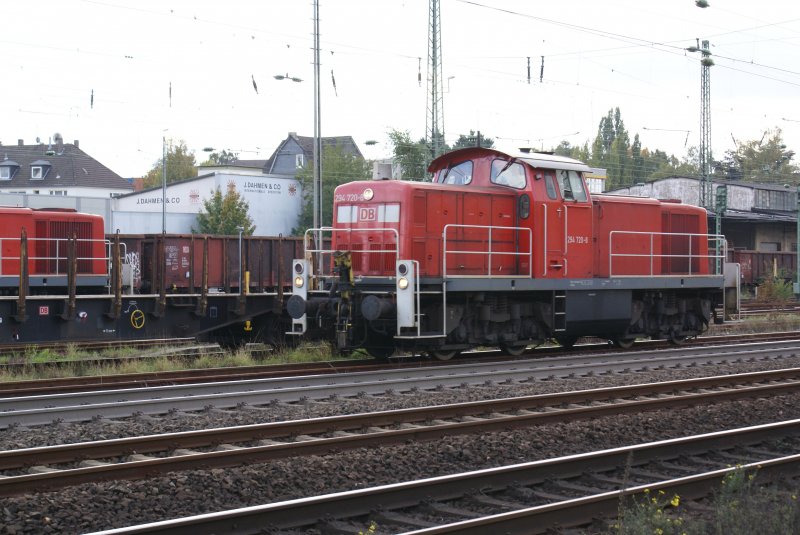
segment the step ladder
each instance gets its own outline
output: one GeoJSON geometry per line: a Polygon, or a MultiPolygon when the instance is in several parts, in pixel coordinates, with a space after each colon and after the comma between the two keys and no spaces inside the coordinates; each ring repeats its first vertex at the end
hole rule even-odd
{"type": "Polygon", "coordinates": [[[566,290],[558,290],[553,292],[553,301],[552,305],[553,315],[553,332],[564,332],[566,329],[566,290]]]}

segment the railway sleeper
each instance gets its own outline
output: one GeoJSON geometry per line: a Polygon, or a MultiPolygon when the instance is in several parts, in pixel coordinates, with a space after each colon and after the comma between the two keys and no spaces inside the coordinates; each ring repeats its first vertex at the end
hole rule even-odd
{"type": "Polygon", "coordinates": [[[214,451],[234,451],[244,449],[242,446],[238,446],[231,444],[230,444],[225,443],[217,445],[214,449],[214,451]]]}
{"type": "Polygon", "coordinates": [[[428,528],[437,526],[434,523],[420,518],[397,512],[381,511],[369,516],[371,519],[383,526],[387,524],[398,526],[410,526],[416,528],[428,528]]]}
{"type": "Polygon", "coordinates": [[[605,487],[592,487],[574,482],[567,481],[563,480],[558,481],[553,484],[566,490],[575,491],[580,493],[584,493],[588,495],[592,495],[601,493],[609,489],[605,487]]]}
{"type": "Polygon", "coordinates": [[[111,465],[112,463],[89,459],[90,460],[84,460],[79,463],[79,467],[84,468],[91,468],[111,465]]]}
{"type": "Polygon", "coordinates": [[[43,474],[57,472],[61,471],[60,469],[54,468],[50,466],[42,465],[37,465],[35,466],[31,466],[28,470],[28,474],[43,474]]]}
{"type": "Polygon", "coordinates": [[[194,455],[200,453],[199,451],[190,449],[182,448],[178,449],[176,449],[172,451],[172,455],[175,456],[183,456],[194,455]]]}
{"type": "Polygon", "coordinates": [[[483,506],[487,506],[498,507],[510,510],[518,509],[522,507],[522,502],[504,500],[479,492],[481,493],[472,493],[464,497],[469,502],[471,502],[483,506]]]}
{"type": "Polygon", "coordinates": [[[462,508],[455,507],[438,501],[424,503],[420,508],[421,511],[436,514],[445,515],[458,518],[481,518],[483,515],[477,512],[462,508]]]}

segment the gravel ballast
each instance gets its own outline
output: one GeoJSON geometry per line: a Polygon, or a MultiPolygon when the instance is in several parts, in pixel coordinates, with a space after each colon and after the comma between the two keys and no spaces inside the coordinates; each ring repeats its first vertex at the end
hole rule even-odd
{"type": "MultiPolygon", "coordinates": [[[[122,481],[88,484],[58,491],[3,499],[0,511],[0,533],[80,533],[297,498],[497,466],[795,418],[800,418],[800,394],[764,399],[729,402],[713,406],[621,416],[478,435],[450,437],[438,441],[409,443],[398,446],[354,450],[335,454],[283,460],[237,468],[175,473],[140,481],[122,481]]],[[[102,421],[5,430],[0,441],[0,448],[7,449],[311,417],[551,392],[794,367],[799,359],[787,358],[775,361],[680,369],[576,379],[544,381],[520,385],[492,385],[440,391],[304,403],[293,405],[276,404],[267,410],[209,411],[189,416],[178,414],[157,418],[137,418],[112,422],[102,421]]]]}

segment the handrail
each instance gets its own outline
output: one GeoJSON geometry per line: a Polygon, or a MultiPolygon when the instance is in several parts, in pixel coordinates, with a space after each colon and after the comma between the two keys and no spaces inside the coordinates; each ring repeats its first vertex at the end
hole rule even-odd
{"type": "Polygon", "coordinates": [[[655,264],[656,259],[687,259],[688,273],[680,273],[685,276],[697,276],[722,275],[719,260],[727,257],[727,243],[724,235],[696,233],[673,233],[638,231],[610,231],[609,236],[609,277],[646,276],[673,276],[678,273],[656,273],[655,264]],[[649,263],[649,273],[646,269],[636,273],[614,273],[614,260],[623,258],[647,258],[649,263]],[[686,240],[679,243],[688,249],[685,253],[673,254],[672,252],[666,253],[655,247],[664,245],[664,238],[679,238],[684,236],[686,240]],[[639,236],[650,238],[647,251],[631,252],[615,252],[615,245],[619,248],[621,244],[641,248],[644,243],[640,240],[633,240],[629,238],[639,236]],[[706,252],[698,251],[692,251],[692,245],[695,239],[707,239],[706,252]],[[693,273],[692,266],[695,261],[699,262],[704,261],[709,262],[708,269],[693,273]]]}
{"type": "MultiPolygon", "coordinates": [[[[497,277],[501,278],[518,277],[525,276],[525,273],[514,273],[507,275],[492,275],[492,255],[529,256],[527,277],[531,279],[533,272],[532,258],[533,249],[532,230],[527,227],[513,227],[478,225],[448,224],[444,226],[442,234],[443,242],[443,250],[442,277],[447,278],[474,277],[477,275],[448,275],[447,268],[447,258],[448,254],[488,255],[487,274],[478,276],[484,276],[490,278],[497,277]],[[450,229],[466,229],[464,228],[481,229],[488,230],[488,250],[448,250],[447,243],[447,234],[450,229]],[[494,230],[505,231],[521,231],[528,234],[528,252],[508,251],[492,251],[492,235],[494,230]]],[[[513,242],[518,244],[518,239],[513,242]]]]}
{"type": "MultiPolygon", "coordinates": [[[[47,242],[55,244],[55,256],[48,255],[44,256],[37,256],[28,254],[27,259],[29,264],[39,261],[55,261],[55,271],[46,273],[36,273],[37,276],[44,275],[65,275],[66,272],[62,273],[59,268],[59,263],[63,261],[65,262],[69,260],[68,253],[62,254],[62,249],[61,242],[70,242],[73,238],[28,238],[28,242],[47,242]]],[[[107,265],[110,260],[110,256],[107,252],[106,244],[107,240],[103,239],[87,238],[75,238],[76,243],[102,243],[107,256],[76,256],[76,261],[104,261],[107,265]]],[[[20,238],[7,238],[0,238],[0,275],[12,275],[17,276],[19,272],[11,273],[5,273],[3,269],[4,262],[9,262],[14,261],[19,262],[23,261],[21,256],[2,255],[3,242],[10,242],[17,243],[21,242],[20,238]]],[[[29,247],[29,253],[32,249],[35,253],[35,247],[29,247]]],[[[90,269],[89,273],[94,274],[94,270],[90,269]]],[[[62,248],[66,251],[68,248],[62,248]]],[[[81,275],[88,273],[84,272],[81,275]]]]}
{"type": "Polygon", "coordinates": [[[393,249],[374,250],[370,249],[347,249],[352,253],[391,254],[395,255],[395,262],[399,257],[399,233],[397,229],[389,227],[363,228],[343,228],[321,227],[315,228],[307,229],[304,236],[304,249],[305,255],[311,255],[318,254],[323,255],[333,255],[336,251],[331,248],[327,249],[321,247],[322,244],[318,244],[316,248],[308,246],[313,243],[313,236],[319,236],[320,241],[324,243],[322,236],[324,232],[331,232],[331,239],[335,233],[371,232],[391,232],[394,236],[394,244],[390,242],[383,242],[383,244],[395,245],[393,249]]]}

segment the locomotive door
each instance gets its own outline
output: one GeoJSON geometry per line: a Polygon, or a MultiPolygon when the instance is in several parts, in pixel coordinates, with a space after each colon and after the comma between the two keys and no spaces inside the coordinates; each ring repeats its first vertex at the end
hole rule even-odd
{"type": "Polygon", "coordinates": [[[540,243],[534,248],[540,248],[542,255],[536,255],[540,261],[534,264],[534,276],[539,277],[560,278],[565,277],[565,244],[564,207],[556,187],[555,171],[544,169],[543,174],[545,189],[544,195],[538,195],[540,201],[539,228],[537,235],[540,243]]]}
{"type": "Polygon", "coordinates": [[[579,172],[572,170],[562,170],[555,171],[556,180],[561,198],[562,205],[560,215],[562,219],[562,227],[564,266],[562,276],[572,278],[584,278],[591,277],[592,271],[592,205],[583,180],[579,172]]]}

